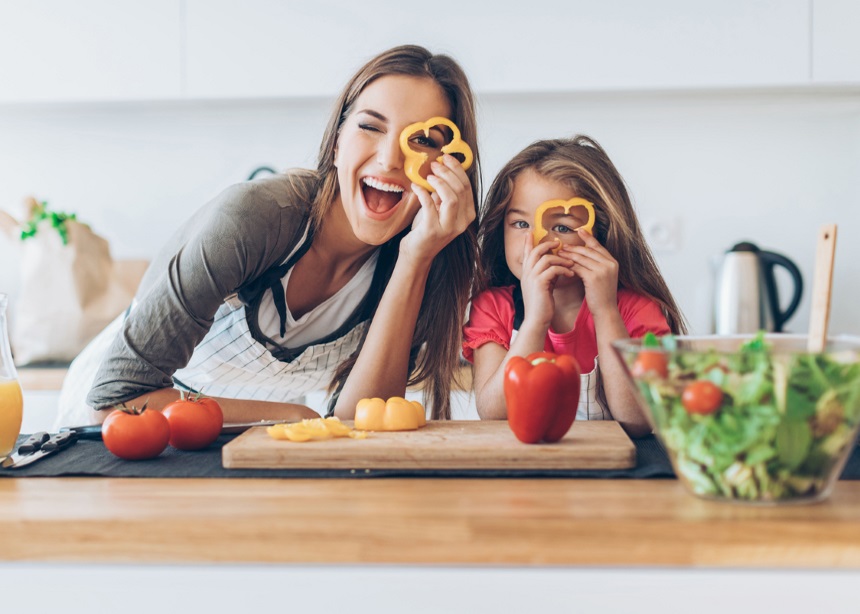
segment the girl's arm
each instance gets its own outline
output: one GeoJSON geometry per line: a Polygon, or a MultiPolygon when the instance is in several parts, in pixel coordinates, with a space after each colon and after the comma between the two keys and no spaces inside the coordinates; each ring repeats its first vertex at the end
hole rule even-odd
{"type": "MultiPolygon", "coordinates": [[[[318,418],[319,414],[308,407],[298,404],[213,397],[222,409],[225,423],[238,423],[253,422],[263,420],[273,420],[296,421],[308,418],[318,418]]],[[[162,410],[170,403],[180,398],[180,391],[173,388],[164,388],[138,397],[125,402],[127,406],[143,407],[145,402],[148,409],[162,410]]],[[[102,423],[111,412],[107,410],[93,410],[94,423],[102,423]]]]}
{"type": "Polygon", "coordinates": [[[556,244],[548,241],[532,248],[532,234],[528,233],[524,238],[523,253],[523,269],[521,283],[524,305],[524,320],[508,351],[496,343],[486,343],[474,351],[473,379],[478,413],[482,419],[507,419],[503,385],[505,365],[511,356],[524,356],[544,350],[546,336],[554,314],[552,290],[558,276],[571,277],[570,260],[550,253],[556,244]]]}
{"type": "Polygon", "coordinates": [[[618,310],[617,295],[618,263],[613,257],[589,232],[580,230],[579,235],[586,245],[563,249],[574,260],[574,271],[582,278],[589,308],[594,318],[602,386],[612,415],[631,437],[640,437],[651,433],[651,428],[646,416],[639,406],[626,380],[624,368],[612,347],[612,341],[628,338],[629,334],[618,310]]]}
{"type": "Polygon", "coordinates": [[[432,261],[444,247],[463,232],[475,220],[472,191],[465,171],[455,158],[445,154],[443,164],[431,162],[432,174],[427,179],[437,191],[432,194],[413,183],[412,190],[418,197],[421,208],[412,225],[412,230],[401,240],[399,257],[372,321],[360,353],[344,385],[335,408],[335,415],[343,419],[353,419],[357,402],[363,398],[401,396],[405,394],[411,345],[432,261]]]}

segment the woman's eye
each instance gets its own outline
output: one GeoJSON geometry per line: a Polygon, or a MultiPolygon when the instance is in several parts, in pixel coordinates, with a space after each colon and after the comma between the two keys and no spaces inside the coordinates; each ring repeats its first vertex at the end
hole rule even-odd
{"type": "Polygon", "coordinates": [[[378,127],[368,124],[359,124],[359,128],[364,131],[371,132],[381,132],[378,127]]]}
{"type": "Polygon", "coordinates": [[[419,134],[413,138],[413,142],[420,147],[425,148],[434,149],[438,149],[439,146],[435,140],[422,134],[419,134]]]}

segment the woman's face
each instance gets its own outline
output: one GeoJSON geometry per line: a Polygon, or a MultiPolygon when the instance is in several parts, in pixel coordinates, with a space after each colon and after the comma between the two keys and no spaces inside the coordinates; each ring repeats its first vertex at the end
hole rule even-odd
{"type": "MultiPolygon", "coordinates": [[[[515,180],[512,195],[505,214],[504,225],[504,240],[506,261],[509,269],[517,279],[522,279],[524,252],[525,241],[533,242],[533,233],[536,225],[535,215],[539,206],[547,201],[556,199],[565,201],[578,196],[569,186],[541,175],[530,169],[526,169],[515,180]]],[[[560,207],[547,210],[543,217],[542,225],[548,232],[541,242],[559,240],[563,246],[585,244],[574,230],[586,224],[588,220],[587,210],[583,207],[572,207],[568,214],[560,207]]],[[[568,278],[561,278],[558,283],[562,283],[568,278]]]]}
{"type": "Polygon", "coordinates": [[[436,82],[428,78],[397,75],[388,75],[377,79],[367,86],[357,98],[349,115],[341,127],[335,154],[339,185],[339,199],[354,234],[362,242],[369,245],[382,245],[410,225],[420,206],[417,197],[411,192],[411,182],[404,173],[404,156],[399,145],[400,132],[407,126],[437,116],[450,118],[451,110],[445,94],[436,82]]]}

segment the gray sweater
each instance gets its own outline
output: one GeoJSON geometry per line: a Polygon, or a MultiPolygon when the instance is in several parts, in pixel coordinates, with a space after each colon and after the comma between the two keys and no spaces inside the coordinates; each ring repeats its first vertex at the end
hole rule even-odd
{"type": "Polygon", "coordinates": [[[257,279],[272,267],[280,265],[301,238],[309,218],[311,204],[298,195],[309,191],[311,178],[298,174],[282,174],[232,186],[201,208],[174,234],[149,267],[135,296],[135,307],[125,319],[121,332],[114,340],[98,371],[86,402],[96,409],[103,409],[156,390],[173,386],[172,373],[188,364],[195,348],[212,326],[214,315],[225,299],[257,279]]]}

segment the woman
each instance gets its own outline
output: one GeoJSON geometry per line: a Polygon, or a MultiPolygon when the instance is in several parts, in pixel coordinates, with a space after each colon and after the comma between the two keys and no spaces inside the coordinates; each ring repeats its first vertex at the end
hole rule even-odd
{"type": "Polygon", "coordinates": [[[199,211],[180,229],[150,266],[129,312],[100,335],[73,363],[61,398],[59,424],[101,420],[118,403],[161,409],[180,395],[175,386],[201,391],[219,400],[226,422],[315,417],[317,413],[298,403],[307,392],[328,386],[333,392],[328,412],[348,420],[362,397],[403,395],[407,384],[425,382],[434,418],[450,417],[449,395],[474,263],[479,169],[473,96],[463,71],[451,58],[414,46],[401,46],[380,54],[357,72],[338,99],[323,138],[316,171],[301,170],[233,186],[199,211]],[[453,120],[475,153],[475,163],[466,172],[453,156],[431,166],[431,193],[407,179],[398,140],[403,127],[438,115],[453,120]]]}

